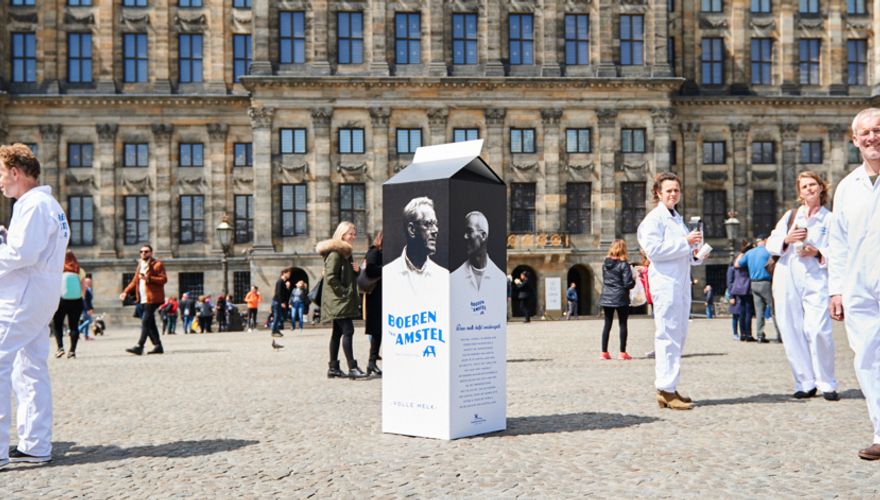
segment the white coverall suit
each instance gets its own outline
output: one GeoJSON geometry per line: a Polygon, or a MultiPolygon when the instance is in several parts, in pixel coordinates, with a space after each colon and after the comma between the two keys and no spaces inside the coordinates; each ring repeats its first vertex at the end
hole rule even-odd
{"type": "Polygon", "coordinates": [[[18,451],[35,456],[50,456],[52,449],[52,398],[47,360],[49,353],[49,322],[58,306],[62,281],[62,270],[70,231],[65,214],[47,186],[39,186],[29,190],[18,199],[14,206],[6,244],[0,245],[0,461],[8,459],[11,418],[11,393],[14,388],[18,407],[17,417],[18,451]]]}
{"type": "Polygon", "coordinates": [[[823,206],[812,218],[807,218],[807,207],[801,206],[795,211],[786,212],[778,222],[766,244],[766,248],[771,254],[780,256],[775,268],[772,286],[776,317],[776,325],[780,332],[795,381],[795,391],[808,392],[817,388],[823,393],[836,391],[837,383],[834,373],[835,363],[831,321],[828,308],[828,273],[827,268],[829,232],[831,224],[831,212],[823,206]],[[792,226],[807,229],[806,243],[817,248],[824,259],[797,256],[792,243],[784,249],[784,240],[788,232],[790,214],[795,218],[792,226]]]}
{"type": "Polygon", "coordinates": [[[638,228],[638,242],[651,262],[647,272],[653,301],[655,325],[655,388],[665,392],[676,392],[680,371],[681,357],[687,332],[692,296],[690,267],[703,262],[694,258],[691,245],[686,240],[689,231],[679,213],[673,214],[661,203],[647,215],[638,228]]]}
{"type": "Polygon", "coordinates": [[[844,316],[848,339],[854,354],[854,366],[856,375],[865,398],[874,433],[874,443],[880,443],[880,282],[880,263],[876,260],[880,252],[880,182],[872,185],[863,164],[848,175],[838,184],[834,198],[829,250],[829,295],[842,295],[844,316]]]}

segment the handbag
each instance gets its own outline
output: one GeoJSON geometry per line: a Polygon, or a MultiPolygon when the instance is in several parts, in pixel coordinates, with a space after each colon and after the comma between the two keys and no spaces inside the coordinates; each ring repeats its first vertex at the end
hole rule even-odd
{"type": "Polygon", "coordinates": [[[647,304],[647,296],[643,285],[640,280],[635,280],[635,286],[629,290],[630,306],[634,307],[638,307],[647,304]]]}
{"type": "Polygon", "coordinates": [[[313,287],[308,294],[308,298],[310,302],[314,303],[320,307],[321,303],[322,294],[323,288],[323,276],[313,287]]]}
{"type": "MultiPolygon", "coordinates": [[[[777,255],[770,257],[765,265],[765,270],[771,275],[771,280],[775,270],[776,265],[781,256],[777,255]]],[[[788,219],[786,234],[791,231],[795,218],[795,209],[789,210],[789,221],[788,219]]]]}
{"type": "Polygon", "coordinates": [[[381,276],[373,278],[369,277],[366,273],[366,265],[362,265],[360,269],[359,273],[357,277],[357,285],[364,293],[369,294],[375,289],[378,283],[381,278],[381,276]]]}

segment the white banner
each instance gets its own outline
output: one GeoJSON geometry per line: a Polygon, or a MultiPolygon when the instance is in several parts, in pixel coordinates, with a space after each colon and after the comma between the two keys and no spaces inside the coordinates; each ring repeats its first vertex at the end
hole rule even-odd
{"type": "Polygon", "coordinates": [[[562,310],[562,302],[561,277],[545,277],[545,309],[551,311],[562,310]]]}

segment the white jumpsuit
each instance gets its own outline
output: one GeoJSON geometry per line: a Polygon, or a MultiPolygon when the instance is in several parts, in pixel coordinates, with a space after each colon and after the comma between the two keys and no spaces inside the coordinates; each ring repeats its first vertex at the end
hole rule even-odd
{"type": "Polygon", "coordinates": [[[49,335],[48,324],[59,304],[64,258],[69,236],[68,222],[62,209],[53,197],[49,186],[40,186],[29,190],[18,199],[14,206],[6,244],[0,245],[0,462],[8,457],[12,406],[11,393],[14,388],[18,409],[17,417],[18,449],[27,454],[38,456],[49,456],[52,450],[52,398],[47,360],[49,352],[49,335]]]}
{"type": "Polygon", "coordinates": [[[817,387],[823,393],[836,391],[837,383],[834,373],[834,343],[832,335],[832,325],[828,309],[828,273],[827,269],[829,230],[831,223],[831,212],[822,206],[812,218],[807,218],[807,207],[801,206],[794,213],[793,227],[805,228],[808,234],[805,243],[815,246],[826,260],[822,261],[815,257],[799,257],[791,244],[784,249],[784,240],[788,232],[790,211],[785,213],[776,226],[767,242],[766,247],[771,254],[781,256],[775,267],[772,286],[776,317],[776,325],[780,332],[795,381],[795,391],[809,392],[817,387]]]}
{"type": "Polygon", "coordinates": [[[690,266],[702,263],[693,257],[692,248],[685,238],[689,232],[680,214],[673,215],[662,203],[649,212],[638,228],[638,242],[652,263],[648,268],[648,278],[653,302],[655,325],[655,389],[667,392],[675,392],[679,378],[682,351],[687,333],[692,294],[690,266]]]}
{"type": "Polygon", "coordinates": [[[877,281],[880,265],[877,261],[880,239],[880,228],[876,220],[880,206],[880,183],[871,183],[863,164],[844,178],[838,185],[835,191],[829,249],[829,295],[841,295],[843,300],[844,316],[848,339],[854,354],[854,366],[856,375],[865,398],[874,433],[874,443],[880,443],[880,288],[877,281]]]}

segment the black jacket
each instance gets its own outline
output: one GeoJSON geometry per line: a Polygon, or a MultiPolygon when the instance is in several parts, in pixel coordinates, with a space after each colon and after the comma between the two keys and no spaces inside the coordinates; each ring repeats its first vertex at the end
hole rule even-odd
{"type": "Polygon", "coordinates": [[[287,282],[284,280],[279,278],[276,282],[273,297],[273,301],[277,301],[281,304],[285,304],[285,305],[289,302],[291,290],[287,286],[287,282]]]}
{"type": "Polygon", "coordinates": [[[383,255],[381,249],[371,246],[366,255],[366,275],[370,278],[380,278],[372,292],[366,295],[366,314],[365,333],[369,335],[382,335],[382,279],[383,255]]]}
{"type": "Polygon", "coordinates": [[[630,265],[627,261],[613,259],[609,257],[605,259],[603,266],[603,289],[599,301],[599,305],[603,307],[618,307],[630,305],[629,290],[634,288],[635,284],[630,265]]]}

